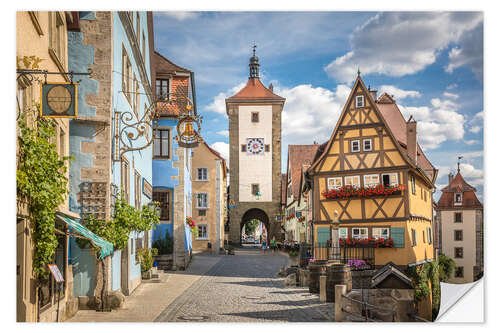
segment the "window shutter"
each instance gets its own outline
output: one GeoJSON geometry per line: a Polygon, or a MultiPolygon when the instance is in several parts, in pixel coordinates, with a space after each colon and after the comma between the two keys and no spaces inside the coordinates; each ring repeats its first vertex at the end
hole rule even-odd
{"type": "Polygon", "coordinates": [[[327,241],[331,240],[330,239],[330,227],[319,227],[317,230],[317,242],[319,246],[327,246],[327,241]]]}
{"type": "Polygon", "coordinates": [[[405,247],[404,243],[405,237],[405,228],[393,228],[395,227],[391,228],[391,238],[393,239],[395,248],[403,248],[405,247]]]}

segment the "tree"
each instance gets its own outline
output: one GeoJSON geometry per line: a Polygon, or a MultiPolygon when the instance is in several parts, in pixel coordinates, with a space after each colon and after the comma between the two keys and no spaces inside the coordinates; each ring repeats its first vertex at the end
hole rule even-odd
{"type": "Polygon", "coordinates": [[[254,234],[256,229],[260,222],[259,220],[254,219],[252,220],[251,220],[245,224],[245,230],[247,235],[254,234]]]}
{"type": "Polygon", "coordinates": [[[438,258],[439,264],[439,280],[443,282],[445,282],[450,279],[455,269],[456,265],[456,264],[453,259],[450,258],[443,254],[440,254],[438,258]]]}

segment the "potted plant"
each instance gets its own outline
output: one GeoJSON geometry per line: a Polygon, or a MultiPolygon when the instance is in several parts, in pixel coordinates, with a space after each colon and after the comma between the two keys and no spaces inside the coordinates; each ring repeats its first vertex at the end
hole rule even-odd
{"type": "Polygon", "coordinates": [[[291,250],[288,252],[289,258],[289,260],[290,266],[298,266],[299,264],[299,251],[297,250],[291,250]]]}
{"type": "Polygon", "coordinates": [[[147,249],[149,248],[143,248],[145,249],[141,249],[137,252],[141,267],[142,278],[145,279],[151,279],[152,277],[152,272],[151,270],[153,266],[153,256],[155,256],[158,254],[158,250],[155,248],[147,249]]]}
{"type": "Polygon", "coordinates": [[[234,247],[232,245],[228,245],[228,255],[234,255],[234,247]]]}

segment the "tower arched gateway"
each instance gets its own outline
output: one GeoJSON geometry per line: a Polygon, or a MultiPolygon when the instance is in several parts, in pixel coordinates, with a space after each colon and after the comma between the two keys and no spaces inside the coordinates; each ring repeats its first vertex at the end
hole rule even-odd
{"type": "MultiPolygon", "coordinates": [[[[258,220],[264,224],[267,231],[271,230],[270,229],[270,220],[266,212],[258,208],[251,208],[245,212],[241,218],[240,223],[240,235],[244,225],[252,220],[258,220]]],[[[270,243],[268,242],[272,239],[272,235],[271,238],[267,240],[268,245],[270,243]]],[[[267,233],[268,237],[270,236],[268,231],[267,233]]]]}
{"type": "Polygon", "coordinates": [[[230,235],[229,239],[232,244],[240,243],[241,239],[240,234],[244,220],[250,215],[260,211],[266,215],[267,222],[268,238],[280,239],[281,230],[278,218],[280,214],[281,178],[281,113],[284,105],[285,99],[273,93],[272,84],[267,89],[259,79],[259,60],[255,53],[255,45],[253,55],[250,59],[250,72],[249,79],[245,87],[232,97],[226,99],[226,110],[229,120],[230,168],[230,235]]]}

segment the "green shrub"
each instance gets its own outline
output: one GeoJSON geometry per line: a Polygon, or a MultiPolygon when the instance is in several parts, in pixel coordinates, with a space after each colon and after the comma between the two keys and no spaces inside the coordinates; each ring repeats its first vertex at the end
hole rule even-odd
{"type": "Polygon", "coordinates": [[[159,239],[155,240],[152,245],[152,247],[157,249],[159,255],[170,254],[174,253],[173,252],[173,239],[170,235],[168,231],[169,230],[165,230],[165,236],[163,239],[160,231],[160,235],[159,239]]]}

